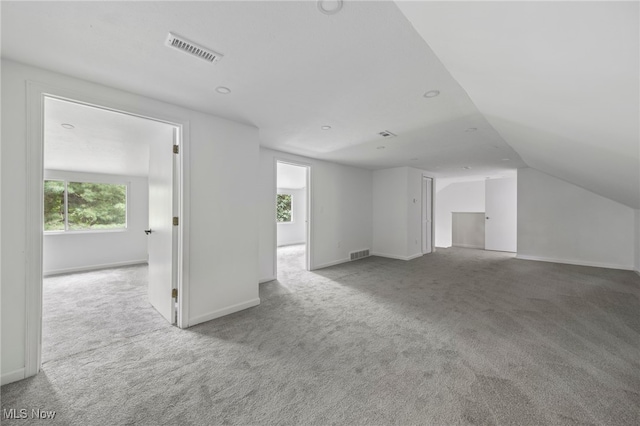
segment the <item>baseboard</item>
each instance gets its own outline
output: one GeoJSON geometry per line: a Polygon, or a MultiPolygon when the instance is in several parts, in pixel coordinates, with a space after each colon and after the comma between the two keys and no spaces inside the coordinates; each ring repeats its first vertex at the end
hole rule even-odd
{"type": "Polygon", "coordinates": [[[556,263],[573,265],[595,267],[612,269],[627,270],[633,270],[632,267],[623,265],[606,263],[585,261],[542,257],[517,254],[515,259],[538,261],[556,263]]]}
{"type": "Polygon", "coordinates": [[[189,324],[191,326],[218,318],[240,311],[256,306],[260,304],[260,299],[256,298],[251,300],[234,305],[221,309],[196,317],[190,319],[189,324]]]}
{"type": "Polygon", "coordinates": [[[402,256],[383,253],[375,252],[371,253],[372,256],[376,256],[394,259],[407,261],[410,260],[423,256],[423,254],[422,253],[418,253],[408,256],[402,256]]]}
{"type": "Polygon", "coordinates": [[[475,249],[485,249],[485,247],[483,246],[479,246],[468,244],[455,244],[457,245],[452,245],[452,247],[457,247],[475,249]]]}
{"type": "Polygon", "coordinates": [[[21,380],[25,378],[25,370],[26,369],[22,368],[8,373],[0,375],[0,385],[4,385],[7,384],[21,380]]]}
{"type": "Polygon", "coordinates": [[[272,281],[278,279],[275,277],[272,277],[268,278],[263,278],[259,279],[259,284],[260,284],[272,281]]]}
{"type": "Polygon", "coordinates": [[[88,271],[104,269],[128,266],[140,264],[144,264],[148,263],[147,259],[142,260],[137,260],[111,263],[72,268],[61,269],[46,271],[42,275],[47,276],[66,274],[78,272],[84,272],[88,271]]]}
{"type": "Polygon", "coordinates": [[[348,258],[344,258],[346,259],[341,259],[339,260],[326,263],[319,265],[314,265],[313,269],[311,270],[316,270],[328,267],[333,266],[344,263],[348,262],[351,260],[348,258]]]}

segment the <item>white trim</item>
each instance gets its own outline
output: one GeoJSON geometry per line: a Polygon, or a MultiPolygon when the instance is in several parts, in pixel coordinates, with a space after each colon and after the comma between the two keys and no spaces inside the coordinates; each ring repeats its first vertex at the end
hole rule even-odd
{"type": "MultiPolygon", "coordinates": [[[[277,164],[280,163],[306,168],[306,203],[307,205],[305,223],[306,232],[305,251],[305,267],[307,271],[310,271],[321,268],[314,265],[312,245],[313,241],[312,216],[313,201],[312,200],[313,185],[312,172],[312,164],[306,162],[288,159],[274,154],[273,159],[273,187],[274,193],[271,199],[275,200],[279,189],[277,183],[277,164]]],[[[274,248],[273,259],[273,273],[277,278],[277,246],[277,234],[278,236],[277,226],[282,223],[274,220],[273,231],[274,248]]],[[[276,207],[274,201],[274,219],[276,215],[276,207]]]]}
{"type": "Polygon", "coordinates": [[[218,318],[224,316],[247,309],[253,307],[260,305],[260,299],[256,298],[248,301],[237,304],[224,308],[190,319],[190,324],[191,326],[218,318]]]}
{"type": "Polygon", "coordinates": [[[44,169],[43,164],[44,132],[43,127],[44,97],[51,97],[162,122],[178,127],[182,136],[180,142],[180,157],[182,164],[180,175],[182,194],[179,210],[180,221],[178,243],[178,272],[179,310],[178,327],[183,328],[189,327],[189,279],[188,275],[189,253],[189,207],[190,185],[188,169],[189,159],[189,120],[172,113],[168,116],[153,106],[141,108],[137,96],[124,101],[109,93],[95,96],[90,88],[77,91],[26,80],[26,122],[27,163],[26,168],[27,179],[26,194],[27,211],[26,222],[26,262],[25,341],[25,358],[24,377],[36,375],[41,368],[42,324],[43,232],[42,227],[43,217],[43,189],[44,169]]]}
{"type": "Polygon", "coordinates": [[[25,368],[20,368],[20,369],[4,374],[1,375],[0,380],[0,385],[3,385],[18,381],[23,379],[26,377],[25,372],[25,368]]]}
{"type": "Polygon", "coordinates": [[[564,259],[533,256],[517,254],[515,258],[517,259],[524,260],[538,261],[556,263],[574,265],[594,267],[613,269],[628,270],[633,270],[632,266],[625,266],[623,265],[606,263],[564,259]]]}
{"type": "Polygon", "coordinates": [[[349,262],[351,261],[350,258],[344,258],[346,259],[342,259],[318,265],[313,269],[315,270],[322,269],[328,267],[340,264],[349,262]]]}
{"type": "Polygon", "coordinates": [[[272,281],[276,280],[276,278],[275,277],[271,277],[269,278],[263,278],[259,279],[259,284],[261,284],[272,281]]]}
{"type": "Polygon", "coordinates": [[[139,259],[141,260],[136,260],[94,265],[80,267],[61,269],[54,270],[48,271],[44,271],[44,276],[50,276],[57,275],[96,270],[114,268],[133,265],[144,264],[148,263],[147,259],[139,259]]]}
{"type": "Polygon", "coordinates": [[[640,276],[640,270],[634,270],[634,272],[640,276]]]}
{"type": "Polygon", "coordinates": [[[408,256],[402,256],[390,254],[380,253],[374,252],[370,255],[375,256],[388,258],[407,261],[420,257],[424,255],[423,253],[418,253],[408,256]]]}

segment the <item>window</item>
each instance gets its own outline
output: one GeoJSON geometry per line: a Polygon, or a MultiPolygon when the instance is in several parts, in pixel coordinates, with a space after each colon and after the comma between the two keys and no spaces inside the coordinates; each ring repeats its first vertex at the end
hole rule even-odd
{"type": "Polygon", "coordinates": [[[126,229],[127,186],[123,184],[117,184],[82,182],[75,182],[60,180],[44,180],[44,231],[76,231],[126,229]]]}
{"type": "Polygon", "coordinates": [[[292,195],[288,194],[277,194],[277,222],[279,223],[292,222],[292,195]]]}

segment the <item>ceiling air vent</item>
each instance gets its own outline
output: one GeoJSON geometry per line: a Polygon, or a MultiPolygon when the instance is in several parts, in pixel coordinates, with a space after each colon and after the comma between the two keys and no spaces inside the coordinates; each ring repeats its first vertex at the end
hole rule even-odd
{"type": "Polygon", "coordinates": [[[382,137],[389,138],[397,136],[393,133],[389,131],[383,131],[378,133],[380,134],[378,135],[384,136],[382,137]]]}
{"type": "Polygon", "coordinates": [[[186,39],[169,32],[166,44],[168,46],[189,54],[211,63],[217,62],[224,55],[196,44],[186,39]]]}

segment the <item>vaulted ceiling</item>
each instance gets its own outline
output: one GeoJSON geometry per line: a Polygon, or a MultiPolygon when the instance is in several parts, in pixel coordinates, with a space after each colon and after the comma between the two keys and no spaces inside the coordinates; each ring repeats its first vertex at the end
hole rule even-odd
{"type": "Polygon", "coordinates": [[[8,58],[257,126],[265,147],[372,169],[409,165],[428,170],[439,176],[492,175],[529,165],[632,207],[640,207],[638,136],[638,3],[555,3],[363,2],[345,0],[343,9],[333,15],[322,14],[314,2],[2,2],[2,56],[8,58]],[[163,45],[170,31],[225,55],[213,65],[163,45]],[[216,92],[219,85],[231,89],[227,95],[216,92]],[[397,135],[388,139],[378,135],[385,130],[397,135]],[[440,96],[428,98],[422,95],[436,89],[440,96]]]}

